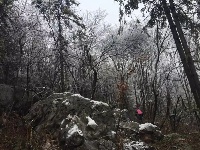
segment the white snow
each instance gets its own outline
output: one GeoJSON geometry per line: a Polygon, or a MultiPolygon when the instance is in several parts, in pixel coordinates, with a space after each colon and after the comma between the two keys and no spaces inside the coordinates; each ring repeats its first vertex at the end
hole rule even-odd
{"type": "Polygon", "coordinates": [[[61,103],[64,103],[67,107],[67,105],[71,105],[70,104],[68,101],[68,99],[65,100],[61,103]]]}
{"type": "Polygon", "coordinates": [[[67,106],[71,104],[68,102],[65,103],[66,107],[67,106]]]}
{"type": "Polygon", "coordinates": [[[57,104],[59,102],[55,100],[54,99],[53,104],[57,104]]]}
{"type": "Polygon", "coordinates": [[[65,100],[61,103],[66,103],[68,101],[66,100],[65,100]]]}
{"type": "Polygon", "coordinates": [[[115,131],[111,131],[111,133],[113,136],[117,134],[116,133],[115,131]]]}
{"type": "Polygon", "coordinates": [[[98,126],[95,121],[88,116],[86,118],[88,119],[88,123],[87,126],[92,127],[90,128],[96,129],[97,125],[98,126]]]}
{"type": "Polygon", "coordinates": [[[72,97],[77,97],[87,100],[91,100],[88,98],[86,98],[82,96],[79,94],[73,94],[72,97]]]}
{"type": "Polygon", "coordinates": [[[126,150],[133,150],[133,148],[136,150],[142,150],[148,148],[148,146],[146,146],[143,142],[133,141],[129,143],[125,143],[124,146],[126,150]]]}
{"type": "Polygon", "coordinates": [[[63,119],[61,123],[61,125],[64,123],[65,119],[63,119]]]}
{"type": "Polygon", "coordinates": [[[83,136],[83,134],[81,130],[80,130],[76,124],[68,131],[68,133],[67,137],[69,138],[70,137],[75,133],[77,133],[82,136],[83,136]]]}
{"type": "Polygon", "coordinates": [[[103,102],[91,100],[92,103],[93,101],[93,107],[94,107],[98,105],[110,106],[108,104],[103,102]]]}
{"type": "Polygon", "coordinates": [[[73,94],[72,97],[77,97],[81,98],[85,100],[87,100],[93,103],[93,106],[91,107],[94,107],[98,105],[110,106],[108,104],[103,102],[92,100],[88,98],[86,98],[82,96],[79,94],[73,94]]]}
{"type": "Polygon", "coordinates": [[[150,123],[144,123],[146,124],[141,124],[139,125],[139,129],[140,131],[143,130],[151,131],[156,128],[157,128],[157,126],[150,123]]]}

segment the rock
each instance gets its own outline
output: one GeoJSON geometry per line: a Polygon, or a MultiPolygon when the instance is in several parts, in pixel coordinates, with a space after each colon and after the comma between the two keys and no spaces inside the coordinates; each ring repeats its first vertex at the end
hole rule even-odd
{"type": "Polygon", "coordinates": [[[153,142],[161,140],[165,137],[164,136],[158,128],[157,126],[150,123],[147,123],[139,125],[139,138],[146,143],[155,143],[153,142]]]}
{"type": "Polygon", "coordinates": [[[123,132],[125,136],[126,137],[127,137],[132,140],[134,141],[139,140],[138,136],[139,128],[139,123],[131,121],[127,121],[129,122],[121,122],[119,127],[120,127],[121,132],[123,132]]]}
{"type": "Polygon", "coordinates": [[[98,147],[98,150],[112,150],[116,149],[116,148],[115,144],[111,141],[110,140],[100,139],[98,147]]]}
{"type": "MultiPolygon", "coordinates": [[[[151,135],[153,140],[159,139],[158,130],[154,125],[150,126],[147,128],[142,126],[135,122],[127,121],[124,112],[118,109],[112,110],[107,103],[92,100],[85,98],[78,94],[74,94],[67,92],[63,93],[55,93],[50,96],[44,100],[41,100],[35,103],[31,108],[29,113],[25,116],[26,122],[32,126],[34,130],[39,131],[46,131],[51,134],[55,138],[59,140],[60,145],[62,149],[77,150],[110,150],[117,149],[117,143],[119,139],[124,145],[124,150],[128,150],[127,145],[129,145],[130,150],[135,150],[139,144],[142,147],[141,143],[137,143],[138,140],[141,139],[147,135],[151,135]],[[121,116],[125,119],[120,120],[121,116]]],[[[144,145],[145,149],[149,148],[145,143],[144,145]]]]}
{"type": "Polygon", "coordinates": [[[139,130],[139,123],[131,121],[127,121],[129,122],[121,122],[120,124],[120,128],[123,128],[126,129],[124,128],[128,129],[138,132],[139,130]]]}
{"type": "Polygon", "coordinates": [[[83,145],[85,139],[84,138],[82,130],[80,129],[80,125],[82,128],[82,123],[80,122],[80,118],[78,116],[74,115],[75,116],[68,115],[61,123],[60,128],[61,126],[60,130],[57,130],[58,133],[59,131],[59,135],[55,134],[55,136],[58,136],[60,144],[63,149],[69,149],[76,148],[82,145],[83,145]]]}
{"type": "Polygon", "coordinates": [[[61,146],[65,149],[72,149],[72,147],[78,149],[90,149],[87,147],[93,147],[98,149],[100,144],[100,140],[103,137],[108,137],[108,133],[115,128],[115,118],[111,109],[108,104],[101,102],[92,100],[85,98],[78,94],[74,94],[66,92],[64,93],[55,93],[44,100],[41,100],[34,104],[29,113],[25,117],[26,121],[33,126],[36,131],[40,132],[46,130],[51,133],[54,137],[58,138],[61,146]]]}

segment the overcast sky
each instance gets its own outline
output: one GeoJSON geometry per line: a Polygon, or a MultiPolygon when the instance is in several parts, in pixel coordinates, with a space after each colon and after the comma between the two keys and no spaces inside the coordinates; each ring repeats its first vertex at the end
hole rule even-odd
{"type": "MultiPolygon", "coordinates": [[[[119,24],[119,4],[113,0],[78,0],[79,4],[80,3],[79,7],[83,13],[87,11],[95,11],[99,9],[104,10],[105,10],[108,15],[107,16],[105,20],[107,22],[114,25],[117,24],[119,24]]],[[[142,15],[140,11],[141,10],[134,11],[134,14],[132,16],[132,18],[136,19],[137,18],[141,18],[142,20],[142,15]]],[[[127,20],[131,20],[131,17],[127,18],[127,20]]]]}
{"type": "Polygon", "coordinates": [[[78,0],[80,4],[80,8],[83,12],[90,11],[95,11],[99,9],[104,10],[105,10],[108,15],[105,19],[106,22],[113,24],[118,24],[119,16],[119,6],[117,2],[114,2],[114,0],[78,0]]]}

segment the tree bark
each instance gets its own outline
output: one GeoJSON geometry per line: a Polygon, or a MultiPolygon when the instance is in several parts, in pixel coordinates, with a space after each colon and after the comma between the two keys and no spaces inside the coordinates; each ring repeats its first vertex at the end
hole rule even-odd
{"type": "Polygon", "coordinates": [[[159,44],[159,38],[158,33],[159,35],[159,29],[158,22],[157,22],[156,37],[157,54],[157,56],[155,66],[155,73],[152,85],[152,89],[154,94],[154,105],[152,115],[152,121],[150,121],[154,124],[155,121],[158,108],[158,97],[159,93],[158,95],[157,85],[157,81],[158,77],[157,79],[158,66],[160,59],[161,50],[159,44]]]}
{"type": "Polygon", "coordinates": [[[65,92],[65,88],[64,77],[64,64],[63,49],[63,43],[62,34],[61,19],[61,15],[58,7],[58,15],[57,13],[58,21],[58,36],[59,48],[60,62],[60,70],[61,84],[61,92],[65,92]]]}
{"type": "Polygon", "coordinates": [[[97,80],[97,72],[93,67],[93,77],[92,86],[92,90],[91,99],[94,99],[95,97],[96,88],[97,80]]]}

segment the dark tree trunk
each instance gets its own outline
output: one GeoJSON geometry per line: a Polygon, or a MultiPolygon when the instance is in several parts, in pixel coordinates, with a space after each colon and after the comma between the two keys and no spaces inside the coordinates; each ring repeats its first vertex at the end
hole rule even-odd
{"type": "Polygon", "coordinates": [[[93,76],[92,89],[91,99],[92,99],[96,98],[94,97],[95,95],[96,90],[97,78],[97,72],[94,68],[93,70],[93,76]]]}
{"type": "Polygon", "coordinates": [[[5,84],[8,84],[9,82],[8,83],[9,75],[9,66],[7,62],[6,62],[3,67],[4,71],[3,69],[4,73],[3,81],[4,79],[3,83],[5,84]]]}
{"type": "Polygon", "coordinates": [[[153,86],[154,100],[154,104],[153,108],[152,121],[150,121],[154,124],[156,117],[156,115],[158,107],[158,94],[156,88],[155,90],[153,86]]]}
{"type": "Polygon", "coordinates": [[[191,91],[192,92],[196,103],[198,108],[200,109],[200,84],[199,80],[194,63],[188,46],[186,41],[181,27],[174,7],[173,0],[170,0],[170,8],[167,5],[166,0],[162,0],[162,4],[166,15],[169,23],[172,34],[176,44],[177,49],[181,59],[184,69],[185,72],[190,85],[191,91]],[[170,9],[173,17],[173,19],[170,13],[170,9]]]}
{"type": "Polygon", "coordinates": [[[171,101],[170,91],[167,89],[169,88],[166,89],[167,93],[166,95],[167,103],[166,113],[165,117],[160,126],[160,130],[161,129],[163,128],[166,121],[170,116],[170,113],[171,101]]]}
{"type": "Polygon", "coordinates": [[[30,72],[30,63],[28,62],[26,70],[27,71],[26,78],[26,89],[27,99],[28,102],[29,98],[29,93],[30,89],[29,85],[30,81],[30,74],[29,76],[30,72]]]}
{"type": "Polygon", "coordinates": [[[61,15],[58,7],[58,15],[57,13],[58,21],[58,28],[59,26],[58,31],[59,32],[58,35],[59,48],[60,62],[60,74],[61,82],[60,80],[61,84],[61,92],[65,92],[65,88],[64,77],[64,64],[63,49],[63,41],[62,34],[61,19],[61,15]]]}
{"type": "Polygon", "coordinates": [[[154,105],[153,110],[152,119],[151,123],[152,121],[153,125],[155,121],[158,108],[158,97],[159,93],[158,95],[157,82],[157,76],[158,68],[158,64],[160,60],[161,49],[159,45],[159,38],[158,33],[159,35],[159,30],[158,21],[157,23],[157,29],[156,38],[157,52],[157,56],[155,66],[155,75],[153,80],[152,87],[154,95],[154,105]]]}

